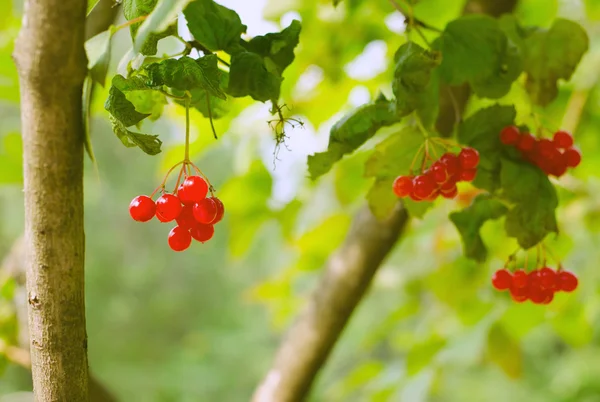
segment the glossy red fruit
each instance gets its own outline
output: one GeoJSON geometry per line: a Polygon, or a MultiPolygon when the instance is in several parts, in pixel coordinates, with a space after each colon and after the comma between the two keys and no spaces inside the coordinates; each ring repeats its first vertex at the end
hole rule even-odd
{"type": "Polygon", "coordinates": [[[540,287],[529,287],[528,290],[528,296],[531,301],[535,304],[542,304],[543,302],[546,298],[545,290],[540,287]]]}
{"type": "Polygon", "coordinates": [[[182,204],[187,205],[193,205],[195,201],[191,200],[191,199],[189,194],[184,187],[182,182],[182,184],[178,187],[176,195],[180,200],[182,204]]]}
{"type": "Polygon", "coordinates": [[[512,274],[506,269],[500,269],[495,272],[492,277],[492,284],[494,288],[501,291],[509,289],[512,285],[512,274]]]}
{"type": "Polygon", "coordinates": [[[179,215],[176,219],[178,226],[188,230],[198,225],[198,223],[195,219],[193,213],[193,205],[184,205],[179,215]]]}
{"type": "Polygon", "coordinates": [[[437,187],[437,185],[433,179],[430,175],[417,175],[413,180],[413,191],[415,196],[422,199],[426,199],[434,192],[437,187]]]}
{"type": "Polygon", "coordinates": [[[182,194],[179,195],[181,199],[183,196],[182,202],[185,204],[193,204],[202,200],[205,199],[208,192],[208,184],[202,177],[198,176],[190,176],[185,179],[182,185],[182,194]]]}
{"type": "Polygon", "coordinates": [[[213,220],[213,224],[215,224],[219,222],[223,219],[224,213],[225,212],[224,205],[222,201],[216,197],[209,197],[214,200],[217,206],[217,214],[214,221],[213,220]]]}
{"type": "Polygon", "coordinates": [[[541,287],[541,282],[540,271],[538,270],[534,270],[528,273],[528,286],[533,287],[541,287]]]}
{"type": "Polygon", "coordinates": [[[433,178],[436,183],[440,184],[445,182],[448,178],[448,174],[446,168],[446,167],[442,162],[438,160],[431,165],[430,171],[433,178]]]}
{"type": "Polygon", "coordinates": [[[565,149],[572,147],[574,142],[573,139],[572,135],[568,132],[563,130],[560,130],[555,133],[553,137],[553,141],[556,147],[560,148],[565,149]]]}
{"type": "Polygon", "coordinates": [[[430,196],[425,199],[427,201],[434,201],[441,195],[442,195],[441,191],[439,189],[435,189],[430,196]]]}
{"type": "Polygon", "coordinates": [[[164,223],[169,222],[169,220],[165,219],[157,210],[156,215],[157,219],[161,222],[164,223]]]}
{"type": "Polygon", "coordinates": [[[546,160],[551,161],[557,155],[557,150],[555,144],[550,139],[544,138],[539,140],[536,147],[536,150],[540,157],[546,160]]]}
{"type": "Polygon", "coordinates": [[[519,128],[513,125],[514,126],[508,126],[502,129],[501,133],[500,134],[500,139],[503,144],[508,145],[515,145],[519,141],[520,133],[519,128]]]}
{"type": "Polygon", "coordinates": [[[513,275],[513,283],[514,287],[519,288],[523,288],[527,287],[528,283],[528,276],[526,272],[524,270],[520,269],[520,270],[515,271],[513,275]]]}
{"type": "Polygon", "coordinates": [[[543,304],[550,304],[552,301],[554,297],[554,291],[550,290],[545,290],[544,293],[545,298],[544,299],[542,303],[543,304]]]}
{"type": "Polygon", "coordinates": [[[551,174],[557,177],[560,177],[566,173],[567,169],[567,161],[565,155],[561,153],[553,162],[553,168],[551,174]]]}
{"type": "Polygon", "coordinates": [[[172,194],[164,194],[156,200],[156,213],[161,215],[161,216],[166,222],[171,221],[177,218],[181,212],[182,206],[180,199],[172,194]]]}
{"type": "Polygon", "coordinates": [[[410,176],[398,176],[395,180],[393,184],[393,188],[394,194],[398,197],[402,198],[409,195],[413,189],[413,178],[410,176]]]}
{"type": "Polygon", "coordinates": [[[156,210],[156,206],[153,200],[149,196],[141,195],[134,198],[131,202],[129,206],[129,211],[131,216],[135,221],[142,222],[146,222],[150,220],[154,217],[156,210]]]}
{"type": "Polygon", "coordinates": [[[193,205],[193,214],[196,221],[202,224],[212,224],[217,216],[217,205],[215,201],[211,198],[205,198],[205,199],[193,205]]]}
{"type": "Polygon", "coordinates": [[[568,148],[564,153],[566,159],[566,163],[568,167],[574,168],[578,166],[580,164],[581,160],[581,152],[576,148],[568,148]]]}
{"type": "Polygon", "coordinates": [[[209,240],[213,237],[214,233],[214,226],[212,225],[199,224],[190,230],[191,236],[196,240],[203,243],[209,240]]]}
{"type": "Polygon", "coordinates": [[[477,167],[479,163],[480,159],[479,153],[476,149],[468,147],[464,147],[460,152],[458,156],[460,167],[464,170],[473,169],[477,167]]]}
{"type": "Polygon", "coordinates": [[[569,271],[558,271],[557,287],[561,290],[567,292],[572,292],[577,288],[578,284],[578,280],[575,274],[569,271]]]}
{"type": "Polygon", "coordinates": [[[540,282],[542,289],[553,290],[557,287],[557,273],[552,269],[548,267],[545,267],[540,270],[540,282]]]}
{"type": "Polygon", "coordinates": [[[536,144],[536,138],[532,135],[529,133],[525,133],[520,136],[516,146],[520,151],[525,152],[532,152],[536,144]]]}
{"type": "Polygon", "coordinates": [[[168,243],[171,249],[175,251],[182,251],[186,249],[190,246],[192,238],[190,232],[182,227],[176,226],[170,232],[168,236],[168,243]]]}
{"type": "Polygon", "coordinates": [[[525,286],[525,288],[519,288],[515,287],[513,282],[513,286],[510,287],[510,293],[513,300],[517,302],[523,302],[527,300],[528,298],[528,290],[525,286]]]}
{"type": "Polygon", "coordinates": [[[440,190],[440,193],[444,198],[449,199],[454,199],[458,194],[458,190],[455,185],[454,187],[451,191],[441,192],[440,190]]]}
{"type": "Polygon", "coordinates": [[[476,176],[477,172],[477,169],[469,169],[465,170],[460,171],[460,179],[461,181],[470,182],[474,180],[476,176]]]}
{"type": "Polygon", "coordinates": [[[458,173],[460,168],[460,163],[458,158],[459,157],[454,154],[450,153],[446,153],[440,158],[440,162],[446,167],[447,175],[452,176],[458,173]]]}
{"type": "Polygon", "coordinates": [[[418,197],[415,193],[413,188],[413,190],[409,195],[410,198],[414,201],[418,202],[423,201],[423,198],[418,197]]]}

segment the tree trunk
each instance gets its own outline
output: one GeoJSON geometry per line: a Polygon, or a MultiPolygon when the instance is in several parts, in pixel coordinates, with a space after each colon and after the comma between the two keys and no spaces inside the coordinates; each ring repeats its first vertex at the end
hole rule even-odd
{"type": "Polygon", "coordinates": [[[87,65],[84,47],[86,0],[28,0],[25,5],[22,29],[16,42],[14,57],[20,77],[24,170],[26,267],[30,344],[34,394],[36,401],[88,402],[88,388],[87,340],[85,326],[84,283],[83,176],[83,150],[82,91],[87,65]]]}

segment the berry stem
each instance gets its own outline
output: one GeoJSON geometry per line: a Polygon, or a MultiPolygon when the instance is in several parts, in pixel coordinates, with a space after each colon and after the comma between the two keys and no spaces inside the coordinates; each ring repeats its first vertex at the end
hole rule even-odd
{"type": "Polygon", "coordinates": [[[147,15],[143,15],[130,20],[126,22],[111,29],[112,34],[113,34],[122,29],[137,23],[140,22],[144,21],[147,17],[147,15]]]}
{"type": "Polygon", "coordinates": [[[411,162],[410,168],[410,172],[411,176],[413,174],[414,166],[418,159],[425,146],[425,143],[423,143],[419,148],[415,154],[412,161],[411,162]]]}
{"type": "Polygon", "coordinates": [[[150,196],[150,198],[153,198],[156,193],[161,189],[164,189],[167,180],[172,171],[178,166],[185,163],[185,161],[180,161],[169,169],[169,170],[164,177],[162,182],[161,183],[153,192],[150,196]]]}
{"type": "Polygon", "coordinates": [[[173,193],[176,194],[177,194],[178,189],[181,181],[182,176],[185,172],[186,167],[186,163],[185,162],[180,170],[176,183],[173,193]]]}
{"type": "Polygon", "coordinates": [[[189,98],[188,93],[186,90],[185,105],[186,116],[185,137],[185,152],[184,161],[189,161],[189,145],[190,127],[189,108],[190,100],[190,96],[189,98]]]}

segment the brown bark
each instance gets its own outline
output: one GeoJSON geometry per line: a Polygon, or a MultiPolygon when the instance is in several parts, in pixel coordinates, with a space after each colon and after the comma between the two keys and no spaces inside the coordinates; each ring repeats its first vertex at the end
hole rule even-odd
{"type": "Polygon", "coordinates": [[[34,395],[36,401],[87,402],[88,398],[87,340],[85,326],[84,285],[83,176],[83,151],[82,92],[87,62],[84,49],[86,1],[76,0],[27,0],[24,11],[23,25],[16,42],[14,57],[20,77],[24,170],[26,267],[30,344],[34,395]]]}
{"type": "MultiPolygon", "coordinates": [[[[254,393],[252,402],[298,402],[304,400],[321,367],[325,362],[355,308],[359,303],[381,263],[399,239],[402,229],[409,219],[401,205],[388,220],[381,222],[374,218],[366,207],[355,218],[351,229],[342,247],[327,262],[323,276],[308,304],[289,331],[278,350],[272,367],[254,393]]],[[[436,127],[442,135],[450,135],[459,119],[470,95],[470,88],[466,86],[442,88],[440,95],[440,114],[436,127]]],[[[465,7],[464,13],[486,13],[496,17],[504,13],[512,11],[516,6],[518,0],[471,0],[465,7]]]]}
{"type": "Polygon", "coordinates": [[[393,248],[408,220],[407,212],[399,203],[389,218],[383,221],[377,220],[365,205],[354,218],[352,226],[342,246],[327,262],[324,274],[308,305],[288,333],[277,354],[272,368],[268,373],[254,395],[253,402],[287,402],[304,400],[319,369],[323,365],[340,335],[354,309],[365,293],[376,271],[383,260],[393,248]]]}

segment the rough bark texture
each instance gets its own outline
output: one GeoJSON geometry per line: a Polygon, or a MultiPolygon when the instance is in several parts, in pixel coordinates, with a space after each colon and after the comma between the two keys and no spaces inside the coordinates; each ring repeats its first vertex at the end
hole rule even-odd
{"type": "MultiPolygon", "coordinates": [[[[398,240],[408,219],[405,211],[400,206],[390,219],[383,222],[377,221],[365,207],[355,219],[351,230],[342,246],[326,265],[324,274],[308,305],[288,332],[277,353],[273,365],[254,393],[252,402],[296,402],[304,400],[321,367],[325,362],[355,308],[363,296],[379,266],[398,240]]],[[[442,88],[440,94],[440,113],[436,127],[442,135],[450,135],[458,122],[470,95],[470,89],[467,85],[459,87],[450,87],[442,88]]],[[[464,13],[485,13],[496,17],[504,13],[511,12],[517,5],[518,0],[471,0],[465,7],[464,13]]]]}
{"type": "Polygon", "coordinates": [[[356,215],[351,228],[342,246],[327,262],[324,274],[308,305],[289,332],[278,352],[273,366],[255,393],[252,402],[282,402],[301,401],[307,393],[319,369],[323,365],[354,309],[365,293],[378,267],[394,246],[408,220],[406,211],[400,203],[390,217],[384,221],[378,221],[366,206],[356,215]]]}
{"type": "MultiPolygon", "coordinates": [[[[25,273],[26,270],[25,265],[26,251],[24,239],[25,238],[21,237],[15,241],[9,253],[5,257],[0,266],[0,279],[7,277],[14,278],[16,285],[13,301],[15,308],[19,331],[18,336],[19,346],[4,345],[0,338],[0,355],[3,350],[9,362],[16,364],[31,370],[31,361],[29,349],[29,334],[28,330],[27,297],[25,273]]],[[[117,398],[91,373],[89,375],[89,398],[90,402],[116,402],[117,398]]]]}
{"type": "Polygon", "coordinates": [[[25,5],[22,29],[16,43],[14,56],[20,77],[23,148],[24,163],[26,271],[33,387],[36,401],[88,402],[88,372],[84,296],[83,167],[82,89],[87,63],[84,48],[86,1],[76,0],[28,0],[25,5]]]}

